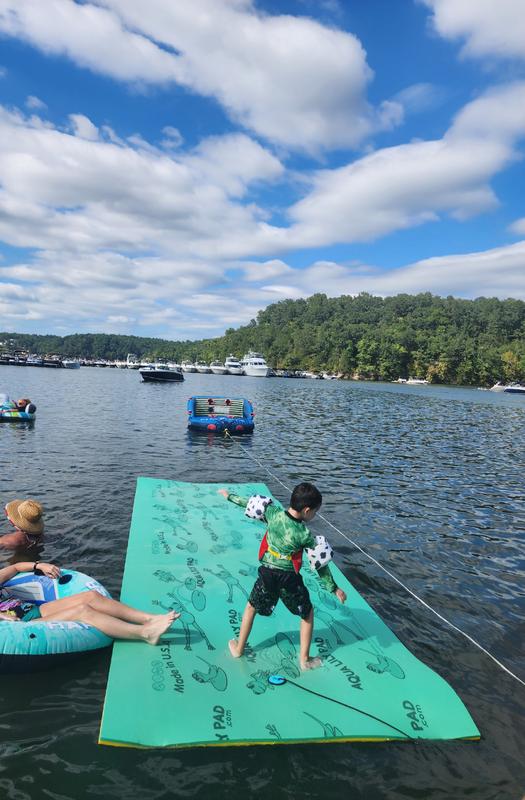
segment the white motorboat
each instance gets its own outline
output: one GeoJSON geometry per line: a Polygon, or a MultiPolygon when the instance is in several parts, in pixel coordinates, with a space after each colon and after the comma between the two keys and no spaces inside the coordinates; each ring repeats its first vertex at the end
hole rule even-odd
{"type": "Polygon", "coordinates": [[[27,356],[26,363],[27,366],[43,366],[43,359],[42,357],[35,354],[31,354],[27,356]]]}
{"type": "Polygon", "coordinates": [[[181,367],[171,367],[165,363],[157,363],[145,366],[141,366],[140,370],[140,374],[144,382],[179,382],[184,380],[184,376],[181,367]]]}
{"type": "Polygon", "coordinates": [[[64,359],[62,363],[63,363],[63,367],[69,369],[79,369],[80,367],[80,363],[78,360],[74,359],[64,359]]]}
{"type": "Polygon", "coordinates": [[[222,362],[218,361],[212,361],[210,364],[210,371],[214,374],[224,375],[228,373],[228,369],[222,362]]]}
{"type": "Polygon", "coordinates": [[[251,351],[242,358],[241,365],[242,366],[244,375],[256,377],[267,377],[269,372],[268,366],[262,354],[251,351]]]}
{"type": "Polygon", "coordinates": [[[140,363],[137,358],[136,354],[132,353],[127,353],[126,365],[128,369],[139,369],[140,367],[140,363]]]}
{"type": "Polygon", "coordinates": [[[205,362],[201,361],[197,361],[195,364],[196,371],[200,373],[210,373],[211,371],[210,367],[205,362]]]}
{"type": "Polygon", "coordinates": [[[228,373],[232,375],[243,375],[243,368],[239,360],[231,354],[225,359],[225,367],[228,373]]]}
{"type": "Polygon", "coordinates": [[[303,377],[310,379],[318,380],[323,378],[324,377],[319,374],[311,371],[306,371],[304,372],[303,373],[303,377]]]}
{"type": "Polygon", "coordinates": [[[189,361],[184,361],[183,359],[181,366],[183,372],[189,373],[193,373],[197,372],[197,370],[195,364],[189,361]]]}
{"type": "Polygon", "coordinates": [[[506,393],[525,394],[525,385],[517,383],[513,383],[508,385],[504,388],[504,392],[506,393]]]}

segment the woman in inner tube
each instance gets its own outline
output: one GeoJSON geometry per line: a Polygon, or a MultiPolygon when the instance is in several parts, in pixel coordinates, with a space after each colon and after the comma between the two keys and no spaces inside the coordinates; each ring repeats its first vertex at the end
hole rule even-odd
{"type": "Polygon", "coordinates": [[[62,572],[56,565],[43,562],[20,562],[0,569],[0,620],[7,620],[11,622],[40,622],[77,621],[93,626],[111,638],[129,640],[139,640],[154,645],[158,644],[160,638],[180,615],[173,611],[163,614],[153,614],[140,611],[110,598],[103,596],[94,590],[79,593],[70,597],[59,599],[44,603],[39,606],[9,597],[9,587],[2,588],[5,583],[21,572],[34,572],[56,580],[62,572]]]}

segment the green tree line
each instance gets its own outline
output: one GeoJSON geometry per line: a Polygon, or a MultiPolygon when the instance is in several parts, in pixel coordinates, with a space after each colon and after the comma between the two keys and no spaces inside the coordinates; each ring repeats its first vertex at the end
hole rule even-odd
{"type": "Polygon", "coordinates": [[[434,296],[429,293],[414,295],[402,294],[384,298],[363,293],[355,297],[345,296],[330,298],[323,294],[316,294],[306,299],[286,300],[270,305],[246,326],[228,329],[222,337],[194,341],[178,341],[109,334],[76,334],[64,337],[26,334],[0,333],[0,340],[14,340],[17,347],[41,354],[48,353],[90,359],[121,360],[131,351],[141,359],[196,360],[223,360],[230,353],[240,356],[250,350],[262,351],[271,367],[282,369],[338,372],[346,376],[388,381],[410,376],[427,379],[432,382],[471,385],[488,385],[498,381],[525,381],[525,302],[513,299],[479,298],[472,300],[434,296]]]}

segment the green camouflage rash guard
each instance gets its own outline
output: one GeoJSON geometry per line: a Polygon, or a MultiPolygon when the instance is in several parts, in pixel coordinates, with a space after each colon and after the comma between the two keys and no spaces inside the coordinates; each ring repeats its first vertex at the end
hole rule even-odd
{"type": "MultiPolygon", "coordinates": [[[[302,521],[295,519],[281,506],[274,501],[266,507],[265,516],[267,523],[267,539],[269,547],[262,559],[262,564],[275,568],[294,572],[294,567],[290,558],[292,554],[305,548],[314,548],[316,544],[314,538],[306,526],[302,521]],[[274,555],[272,551],[280,555],[274,555]]],[[[333,592],[338,588],[332,576],[328,565],[320,568],[317,573],[321,583],[327,591],[333,592]]],[[[228,500],[240,506],[245,508],[249,499],[233,494],[228,494],[228,500]]]]}

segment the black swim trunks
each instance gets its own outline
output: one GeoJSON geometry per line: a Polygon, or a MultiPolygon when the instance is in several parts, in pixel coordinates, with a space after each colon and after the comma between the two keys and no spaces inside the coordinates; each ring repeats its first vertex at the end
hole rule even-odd
{"type": "Polygon", "coordinates": [[[300,574],[286,570],[275,569],[260,565],[258,572],[258,576],[249,598],[249,602],[261,616],[270,616],[280,598],[292,614],[299,616],[303,619],[307,619],[311,611],[312,607],[309,594],[300,574]]]}

